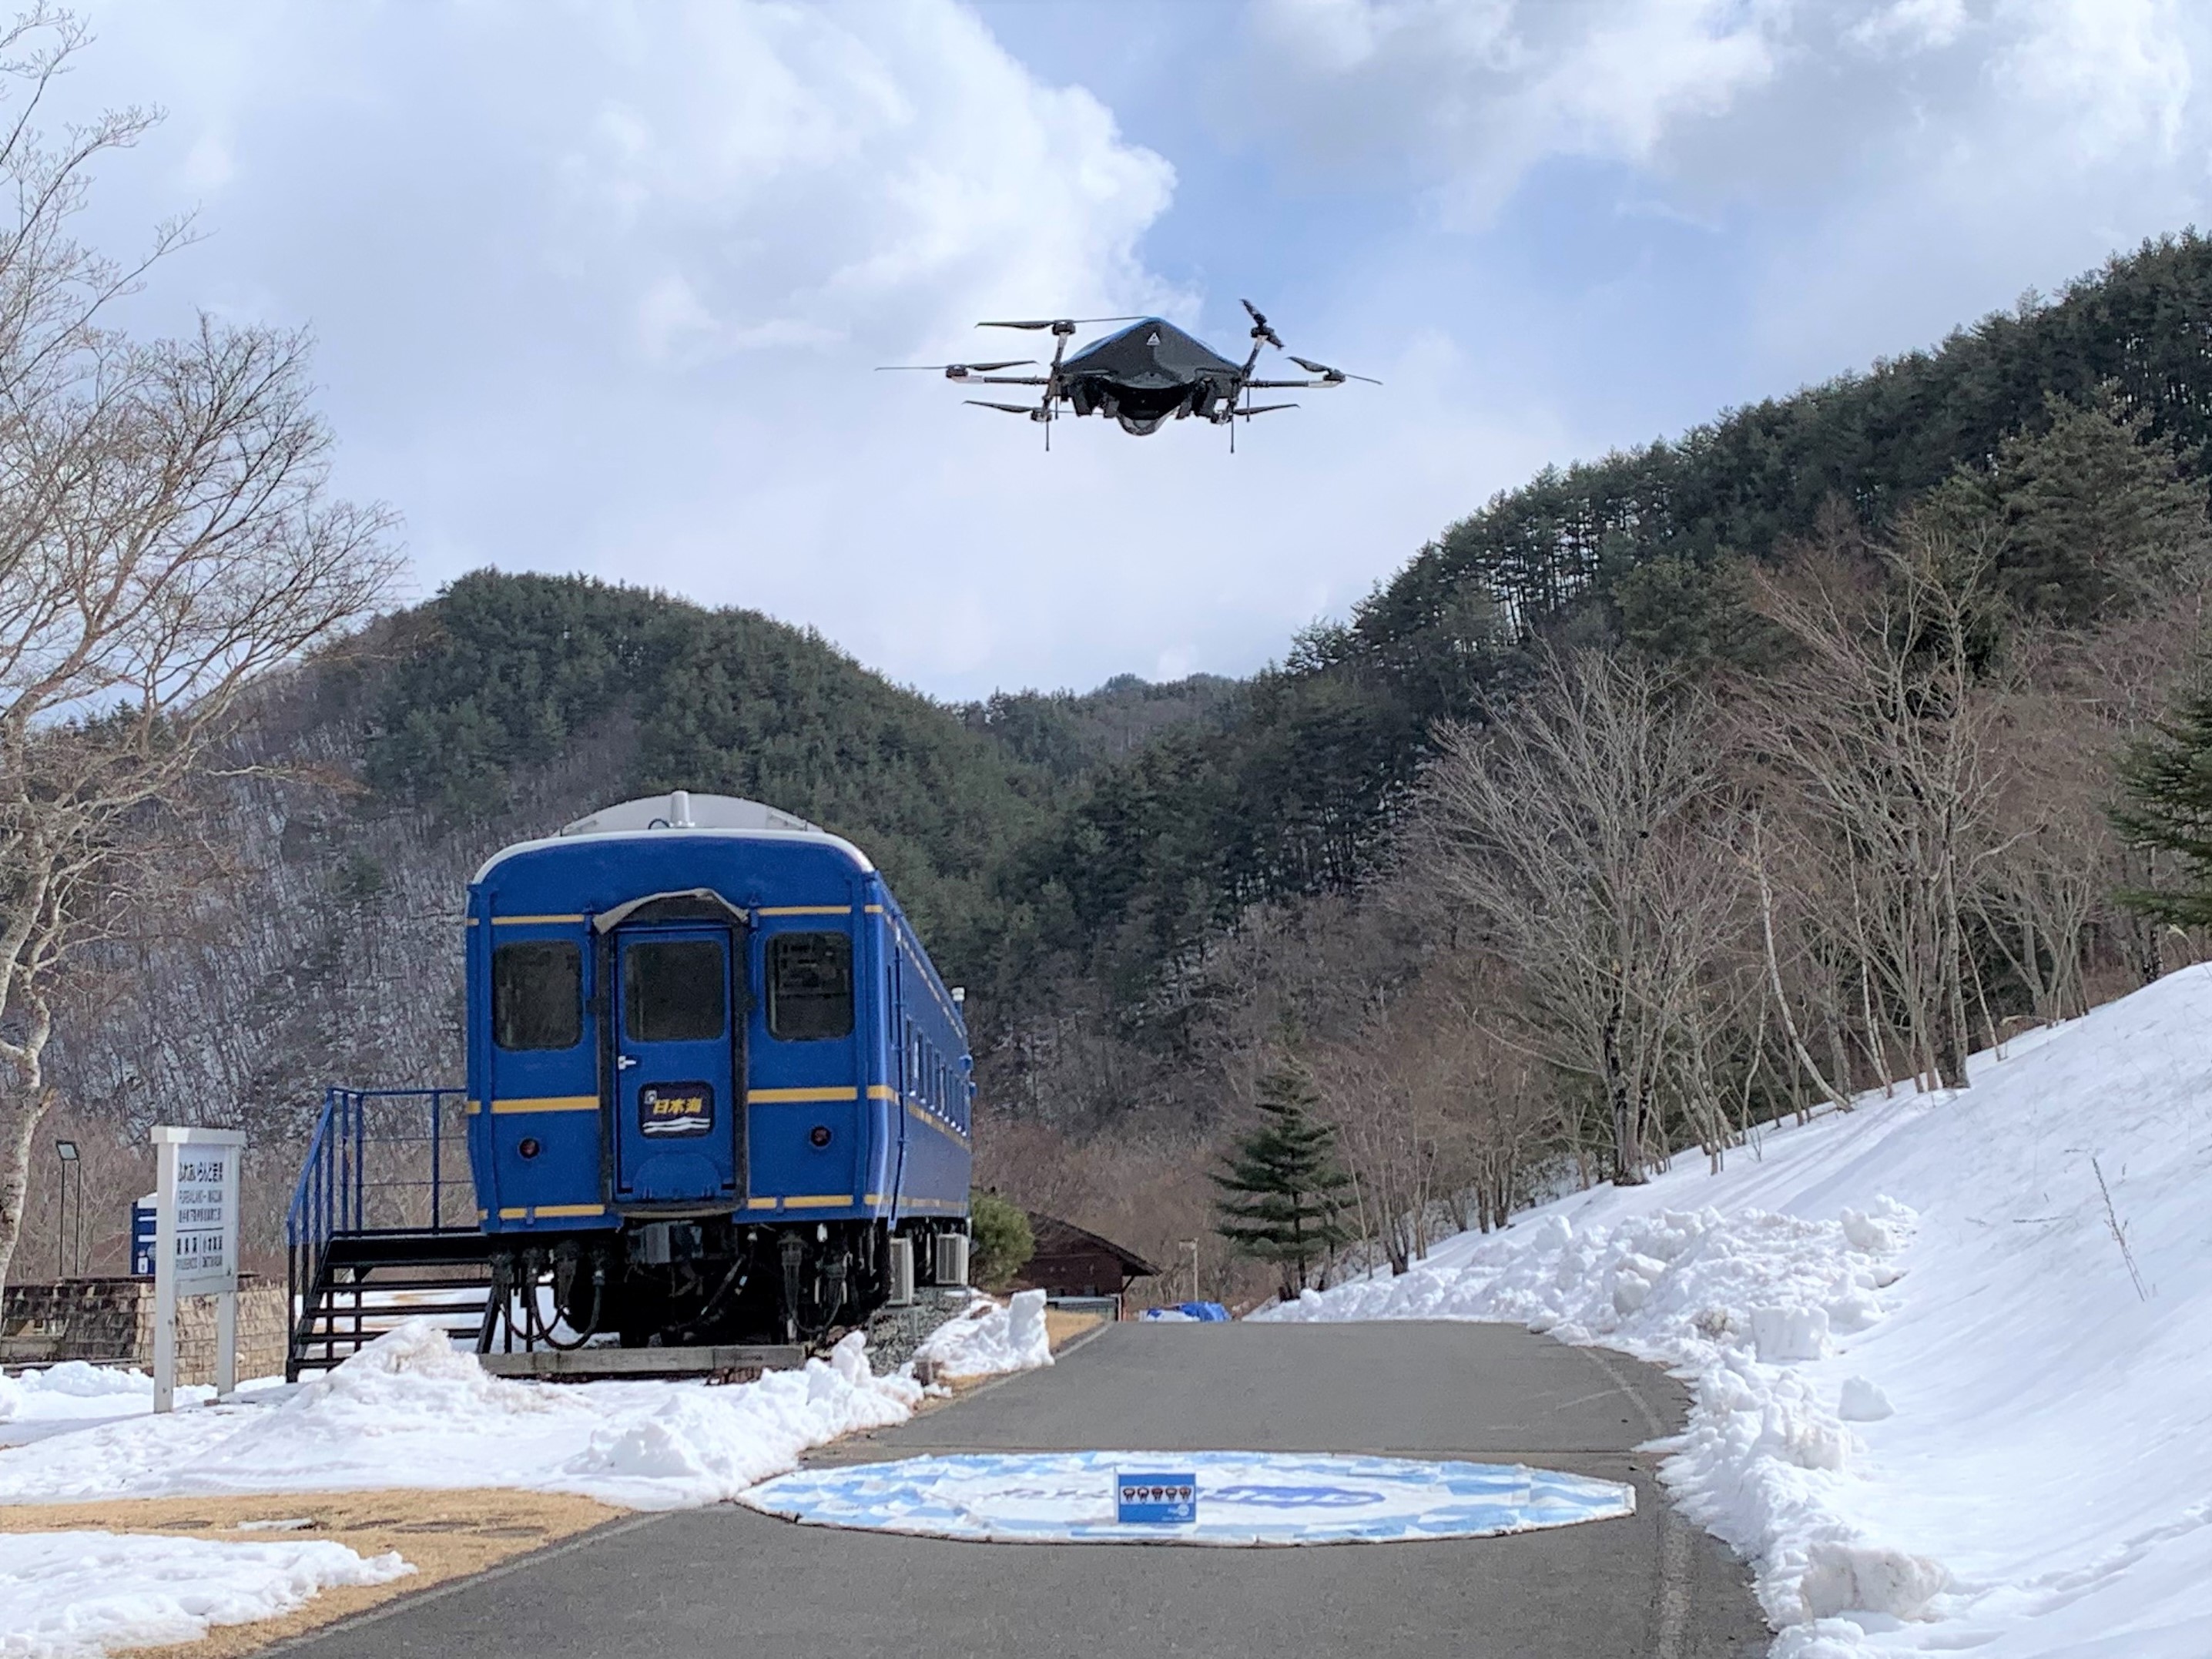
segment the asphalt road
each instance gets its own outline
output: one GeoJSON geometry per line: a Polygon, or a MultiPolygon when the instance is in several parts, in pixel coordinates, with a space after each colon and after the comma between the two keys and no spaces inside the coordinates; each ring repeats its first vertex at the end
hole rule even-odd
{"type": "Polygon", "coordinates": [[[798,1526],[731,1505],[621,1522],[469,1582],[396,1604],[289,1649],[313,1659],[690,1659],[760,1652],[823,1659],[1066,1655],[1087,1659],[1480,1656],[1482,1659],[1753,1659],[1769,1640],[1736,1561],[1668,1510],[1638,1444],[1680,1426],[1685,1396],[1664,1374],[1619,1356],[1554,1344],[1516,1327],[1443,1322],[1308,1325],[1121,1325],[1064,1353],[1055,1368],[1006,1380],[900,1427],[824,1449],[818,1461],[850,1462],[955,1450],[1234,1449],[1353,1452],[1526,1462],[1633,1482],[1639,1507],[1634,1517],[1483,1540],[1265,1549],[975,1544],[798,1526]]]}

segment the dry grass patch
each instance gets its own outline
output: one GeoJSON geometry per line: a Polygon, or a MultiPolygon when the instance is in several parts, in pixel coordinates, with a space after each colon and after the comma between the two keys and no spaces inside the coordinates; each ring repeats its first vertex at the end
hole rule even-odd
{"type": "Polygon", "coordinates": [[[1050,1346],[1056,1351],[1078,1336],[1094,1329],[1106,1322],[1104,1315],[1095,1312],[1070,1312],[1048,1306],[1044,1316],[1050,1346]]]}
{"type": "Polygon", "coordinates": [[[471,1488],[443,1492],[412,1490],[244,1497],[189,1498],[0,1506],[0,1533],[86,1530],[191,1536],[221,1540],[270,1542],[300,1537],[333,1540],[368,1558],[395,1550],[417,1571],[386,1584],[326,1589],[304,1607],[283,1618],[215,1628],[199,1642],[133,1651],[167,1659],[233,1659],[363,1611],[386,1601],[471,1574],[630,1513],[581,1497],[471,1488]],[[242,1522],[304,1521],[298,1528],[240,1529],[242,1522]]]}

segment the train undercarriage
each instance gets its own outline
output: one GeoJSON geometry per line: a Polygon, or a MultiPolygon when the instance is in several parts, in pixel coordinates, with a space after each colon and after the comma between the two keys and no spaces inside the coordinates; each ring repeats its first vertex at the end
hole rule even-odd
{"type": "Polygon", "coordinates": [[[968,1236],[954,1225],[902,1223],[895,1232],[881,1220],[753,1223],[726,1215],[629,1218],[620,1232],[599,1231],[538,1238],[497,1249],[492,1256],[493,1292],[479,1345],[574,1349],[600,1339],[630,1347],[818,1342],[839,1328],[856,1327],[888,1303],[911,1299],[915,1288],[965,1284],[968,1236]]]}

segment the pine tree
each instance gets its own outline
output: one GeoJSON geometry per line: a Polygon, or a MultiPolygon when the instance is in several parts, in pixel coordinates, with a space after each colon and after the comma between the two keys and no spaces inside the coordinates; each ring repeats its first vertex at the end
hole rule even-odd
{"type": "Polygon", "coordinates": [[[2127,842],[2154,855],[2162,853],[2179,860],[2186,875],[2179,888],[2148,888],[2122,891],[2121,902],[2155,920],[2190,927],[2212,925],[2212,680],[2203,680],[2148,735],[2124,751],[2118,769],[2126,799],[2112,814],[2116,829],[2127,842]]]}
{"type": "Polygon", "coordinates": [[[1218,1231],[1237,1254],[1277,1265],[1285,1300],[1306,1288],[1310,1268],[1324,1261],[1352,1237],[1341,1220],[1341,1194],[1350,1180],[1332,1159],[1333,1129],[1310,1115],[1319,1100],[1308,1073],[1294,1061],[1285,1061],[1261,1079],[1255,1103],[1264,1122],[1240,1143],[1226,1172],[1212,1176],[1222,1194],[1218,1231]]]}
{"type": "Polygon", "coordinates": [[[1999,536],[1996,575],[2007,595],[2026,611],[2075,625],[2088,624],[2140,603],[2203,551],[2209,533],[2203,485],[2182,475],[2171,447],[2149,437],[2149,415],[2125,410],[2109,385],[2084,407],[2047,395],[2044,423],[2006,436],[1987,471],[1961,468],[1933,495],[1929,504],[1940,519],[1978,513],[1999,536]]]}

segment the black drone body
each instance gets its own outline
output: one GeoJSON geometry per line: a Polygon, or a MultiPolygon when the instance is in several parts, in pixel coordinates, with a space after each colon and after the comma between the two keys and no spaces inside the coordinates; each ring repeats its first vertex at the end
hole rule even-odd
{"type": "Polygon", "coordinates": [[[1242,364],[1224,356],[1173,323],[1154,317],[985,322],[977,326],[1051,331],[1055,337],[1055,354],[1048,366],[1027,361],[924,366],[963,384],[1041,387],[1035,404],[969,398],[970,404],[1026,416],[1045,425],[1048,448],[1051,422],[1066,416],[1103,415],[1133,435],[1150,435],[1169,421],[1195,417],[1231,428],[1233,449],[1235,420],[1297,406],[1291,403],[1254,404],[1253,391],[1336,386],[1353,379],[1379,382],[1290,355],[1309,379],[1257,379],[1255,372],[1262,346],[1284,347],[1265,317],[1247,301],[1243,302],[1253,319],[1250,353],[1242,364]],[[1129,325],[1068,354],[1066,348],[1079,325],[1109,321],[1129,325]],[[1042,375],[1012,375],[999,370],[1045,366],[1042,375]]]}

